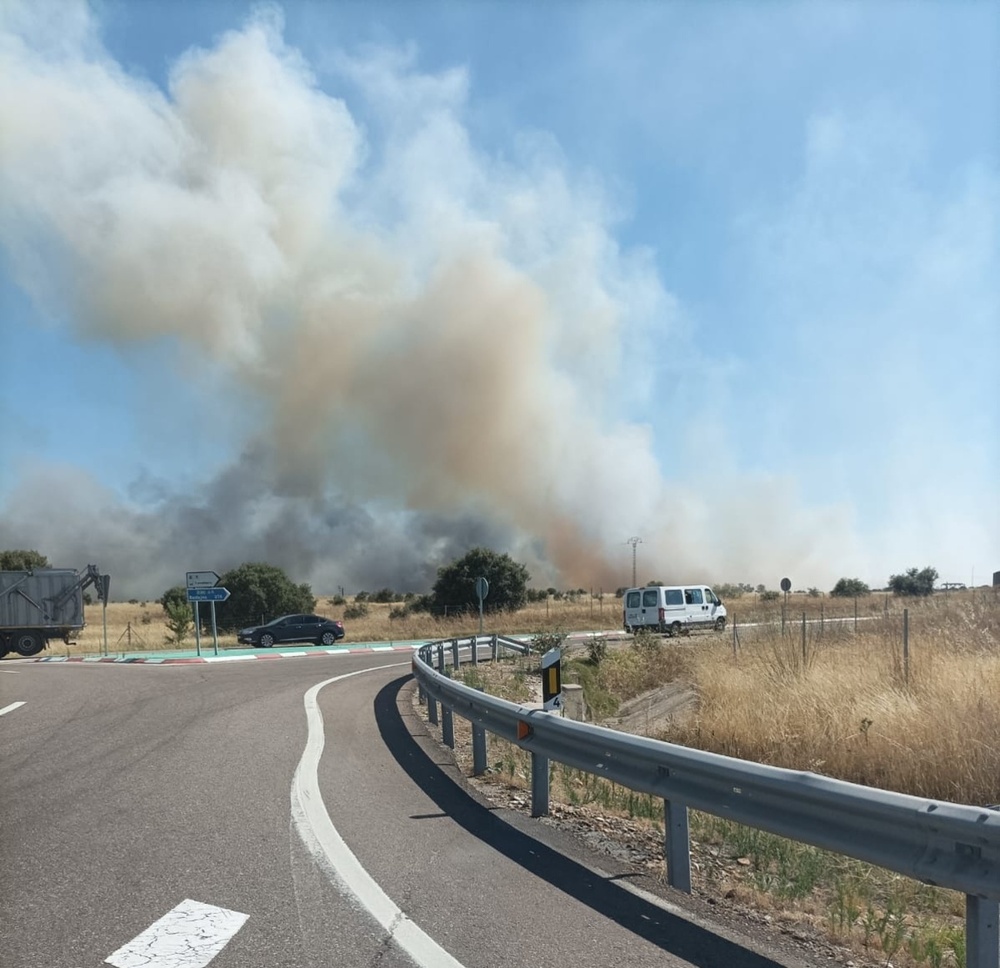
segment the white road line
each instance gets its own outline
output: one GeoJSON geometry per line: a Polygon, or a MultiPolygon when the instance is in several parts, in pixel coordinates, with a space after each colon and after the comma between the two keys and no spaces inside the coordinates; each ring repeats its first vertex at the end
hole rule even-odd
{"type": "Polygon", "coordinates": [[[318,780],[318,768],[325,741],[322,715],[317,702],[317,694],[325,686],[353,676],[396,666],[410,666],[409,661],[364,669],[325,680],[308,690],[304,697],[308,731],[306,747],[294,774],[291,790],[291,814],[299,836],[322,870],[329,872],[342,890],[353,895],[399,946],[409,955],[419,968],[464,968],[459,962],[405,915],[364,868],[336,830],[323,802],[318,780]]]}
{"type": "Polygon", "coordinates": [[[219,656],[203,656],[203,661],[208,662],[241,661],[256,659],[254,655],[221,655],[219,656]]]}
{"type": "Polygon", "coordinates": [[[25,701],[17,701],[6,706],[0,709],[0,716],[4,715],[17,709],[24,705],[25,705],[25,701]]]}
{"type": "Polygon", "coordinates": [[[283,652],[277,653],[283,657],[289,657],[304,656],[310,654],[304,651],[292,651],[288,652],[283,652]]]}
{"type": "Polygon", "coordinates": [[[246,914],[186,899],[140,934],[105,959],[105,963],[118,968],[205,968],[236,934],[248,918],[246,914]]]}

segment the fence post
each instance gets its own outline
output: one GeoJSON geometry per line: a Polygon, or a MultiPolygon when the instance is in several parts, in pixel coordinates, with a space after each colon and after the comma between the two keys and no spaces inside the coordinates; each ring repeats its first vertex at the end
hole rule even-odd
{"type": "Polygon", "coordinates": [[[549,812],[549,762],[548,758],[532,751],[531,756],[531,792],[532,796],[531,817],[546,816],[549,812]]]}
{"type": "Polygon", "coordinates": [[[691,894],[690,853],[688,811],[686,804],[664,799],[664,830],[665,840],[664,847],[667,866],[668,883],[671,887],[691,894]]]}
{"type": "Polygon", "coordinates": [[[737,623],[735,614],[734,614],[732,623],[733,629],[733,648],[734,658],[738,657],[737,656],[738,639],[737,636],[737,623]]]}
{"type": "Polygon", "coordinates": [[[904,608],[903,613],[903,650],[904,672],[904,680],[908,685],[909,679],[909,653],[908,630],[908,608],[904,608]]]}
{"type": "Polygon", "coordinates": [[[821,637],[823,635],[825,627],[825,603],[821,602],[821,612],[820,633],[821,637]]]}
{"type": "Polygon", "coordinates": [[[998,968],[1000,964],[1000,928],[998,928],[998,913],[1000,906],[997,901],[967,894],[966,899],[966,926],[967,968],[998,968]]]}
{"type": "Polygon", "coordinates": [[[807,639],[806,616],[805,610],[802,614],[802,624],[801,628],[802,636],[802,654],[803,664],[805,663],[807,656],[807,639]]]}
{"type": "Polygon", "coordinates": [[[854,629],[855,633],[857,632],[858,618],[858,600],[856,595],[854,601],[854,629]]]}

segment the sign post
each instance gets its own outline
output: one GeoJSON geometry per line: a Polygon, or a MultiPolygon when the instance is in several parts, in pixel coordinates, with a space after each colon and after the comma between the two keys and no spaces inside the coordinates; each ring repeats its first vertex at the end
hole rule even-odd
{"type": "Polygon", "coordinates": [[[489,585],[488,580],[484,577],[480,577],[476,579],[475,587],[479,603],[479,634],[483,633],[483,600],[487,597],[489,590],[489,585]]]}
{"type": "Polygon", "coordinates": [[[561,666],[561,650],[557,647],[551,649],[544,654],[541,659],[542,675],[543,707],[546,711],[562,711],[561,666]]]}
{"type": "Polygon", "coordinates": [[[214,653],[218,656],[218,641],[215,606],[216,601],[226,601],[230,596],[228,589],[217,587],[220,577],[215,571],[193,571],[186,574],[187,600],[193,604],[194,612],[196,644],[196,655],[201,656],[199,603],[204,601],[210,603],[214,653]]]}
{"type": "Polygon", "coordinates": [[[787,577],[781,578],[780,587],[784,595],[782,607],[782,619],[781,623],[782,631],[782,635],[784,635],[786,618],[787,602],[788,594],[792,586],[791,580],[787,577]]]}

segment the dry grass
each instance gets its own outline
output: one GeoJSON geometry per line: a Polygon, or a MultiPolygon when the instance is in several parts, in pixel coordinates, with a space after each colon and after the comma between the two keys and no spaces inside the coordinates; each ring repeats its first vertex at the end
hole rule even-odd
{"type": "MultiPolygon", "coordinates": [[[[530,634],[545,631],[621,627],[620,602],[609,594],[603,600],[557,601],[531,604],[522,611],[484,616],[484,631],[505,634],[530,634]]],[[[369,602],[367,616],[344,620],[348,642],[429,640],[473,633],[479,630],[478,614],[441,618],[422,613],[413,613],[401,618],[389,617],[397,605],[369,602]]],[[[107,608],[108,652],[152,651],[172,647],[167,644],[166,616],[158,602],[112,603],[107,608]]],[[[85,608],[87,625],[73,646],[53,641],[48,654],[63,655],[95,654],[103,650],[104,640],[102,608],[99,604],[85,608]]],[[[343,606],[331,606],[328,598],[319,598],[316,613],[339,620],[343,617],[343,606]]],[[[237,648],[235,636],[219,634],[220,647],[237,648]]],[[[193,632],[183,647],[194,648],[193,632]]]]}
{"type": "Polygon", "coordinates": [[[694,722],[674,726],[664,739],[783,767],[812,770],[855,782],[927,797],[979,804],[1000,803],[1000,606],[990,595],[975,603],[939,598],[910,606],[909,657],[904,659],[899,615],[854,629],[849,625],[819,633],[815,625],[808,628],[804,658],[800,629],[771,629],[748,640],[736,651],[716,638],[696,651],[695,677],[701,706],[694,722]]]}

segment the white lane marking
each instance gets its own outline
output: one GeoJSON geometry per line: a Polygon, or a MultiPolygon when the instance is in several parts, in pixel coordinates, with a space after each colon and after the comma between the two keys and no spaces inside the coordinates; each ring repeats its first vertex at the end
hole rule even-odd
{"type": "Polygon", "coordinates": [[[293,651],[289,652],[283,652],[277,653],[283,657],[289,657],[304,656],[310,654],[304,651],[293,651]]]}
{"type": "Polygon", "coordinates": [[[25,705],[25,701],[17,701],[6,706],[0,709],[0,716],[4,715],[17,709],[25,705]]]}
{"type": "Polygon", "coordinates": [[[372,652],[381,651],[393,651],[393,646],[390,645],[382,646],[375,645],[370,647],[372,652]]]}
{"type": "Polygon", "coordinates": [[[307,691],[304,697],[308,731],[306,747],[294,774],[291,790],[291,814],[299,836],[322,870],[327,871],[343,890],[352,894],[371,915],[420,968],[464,968],[460,963],[404,914],[363,867],[334,826],[323,801],[318,780],[318,768],[325,741],[322,715],[317,702],[317,694],[325,686],[356,675],[411,663],[388,664],[345,674],[322,681],[307,691]]]}
{"type": "Polygon", "coordinates": [[[205,968],[241,928],[248,918],[246,914],[186,899],[140,934],[106,958],[104,962],[117,968],[205,968]]]}
{"type": "Polygon", "coordinates": [[[224,656],[206,656],[202,657],[205,662],[241,661],[250,660],[255,660],[255,655],[236,655],[232,656],[226,655],[224,656]]]}
{"type": "Polygon", "coordinates": [[[347,655],[351,654],[351,653],[349,648],[343,647],[345,648],[341,648],[329,649],[325,650],[327,654],[334,655],[347,655]]]}

